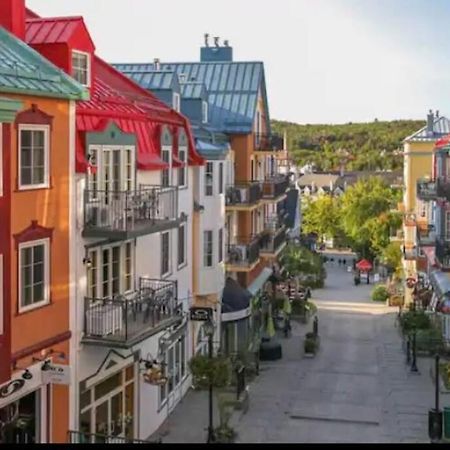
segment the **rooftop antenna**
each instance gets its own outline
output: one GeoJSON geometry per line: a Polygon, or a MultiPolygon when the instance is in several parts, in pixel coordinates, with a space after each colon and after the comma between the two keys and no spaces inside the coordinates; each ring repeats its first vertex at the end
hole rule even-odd
{"type": "Polygon", "coordinates": [[[205,46],[208,47],[209,47],[209,35],[210,34],[206,33],[204,35],[205,42],[205,46]]]}
{"type": "Polygon", "coordinates": [[[214,43],[216,47],[219,47],[219,41],[220,37],[214,37],[214,43]]]}

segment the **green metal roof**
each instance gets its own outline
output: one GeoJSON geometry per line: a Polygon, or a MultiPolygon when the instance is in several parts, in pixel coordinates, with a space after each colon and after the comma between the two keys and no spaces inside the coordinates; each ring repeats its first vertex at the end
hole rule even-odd
{"type": "Polygon", "coordinates": [[[9,123],[13,122],[17,113],[22,107],[22,102],[16,100],[12,100],[4,97],[0,97],[0,123],[9,123]]]}
{"type": "Polygon", "coordinates": [[[8,32],[4,28],[0,27],[0,92],[3,92],[70,99],[73,100],[85,100],[89,99],[89,91],[47,60],[36,51],[8,32]]]}

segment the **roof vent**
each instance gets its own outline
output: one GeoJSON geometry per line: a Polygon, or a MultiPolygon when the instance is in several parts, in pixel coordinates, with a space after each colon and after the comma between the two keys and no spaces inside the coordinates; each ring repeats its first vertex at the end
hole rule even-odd
{"type": "Polygon", "coordinates": [[[214,37],[214,43],[216,47],[220,47],[219,41],[220,37],[216,36],[218,37],[214,37]]]}
{"type": "Polygon", "coordinates": [[[439,118],[439,110],[436,110],[435,117],[438,118],[439,118]]]}
{"type": "Polygon", "coordinates": [[[224,40],[224,45],[225,47],[229,47],[229,40],[224,40]]]}
{"type": "Polygon", "coordinates": [[[154,60],[154,69],[157,71],[161,70],[160,69],[160,59],[156,58],[154,60]]]}
{"type": "Polygon", "coordinates": [[[205,43],[205,47],[209,47],[209,34],[207,33],[204,34],[205,43]]]}

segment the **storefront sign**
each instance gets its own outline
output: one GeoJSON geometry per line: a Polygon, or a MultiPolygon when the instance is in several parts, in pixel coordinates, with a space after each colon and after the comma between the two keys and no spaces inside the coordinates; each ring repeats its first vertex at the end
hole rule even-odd
{"type": "Polygon", "coordinates": [[[212,320],[213,310],[212,308],[206,307],[191,307],[190,310],[190,319],[193,321],[205,321],[212,320]]]}
{"type": "Polygon", "coordinates": [[[58,384],[69,385],[70,383],[70,367],[66,365],[62,365],[49,363],[46,363],[42,368],[42,374],[43,382],[46,383],[58,384]]]}

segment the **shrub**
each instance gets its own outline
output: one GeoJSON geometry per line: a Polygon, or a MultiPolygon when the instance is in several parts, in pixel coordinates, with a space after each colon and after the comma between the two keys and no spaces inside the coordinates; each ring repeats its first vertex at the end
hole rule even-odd
{"type": "Polygon", "coordinates": [[[443,346],[443,340],[442,335],[440,331],[434,328],[427,329],[419,329],[416,334],[416,349],[419,351],[425,351],[429,352],[433,354],[440,351],[443,346]]]}
{"type": "Polygon", "coordinates": [[[389,294],[387,289],[386,287],[382,285],[377,285],[373,290],[371,296],[372,300],[378,302],[384,302],[389,298],[389,294]]]}
{"type": "Polygon", "coordinates": [[[231,376],[231,363],[229,359],[222,356],[217,356],[211,359],[207,356],[203,355],[196,355],[190,360],[189,365],[193,378],[193,384],[199,388],[207,388],[211,379],[213,385],[218,388],[227,386],[229,384],[231,376]]]}
{"type": "Polygon", "coordinates": [[[316,351],[316,343],[315,339],[307,337],[304,342],[304,352],[307,353],[315,353],[316,351]]]}
{"type": "Polygon", "coordinates": [[[431,328],[431,322],[429,317],[422,311],[409,311],[401,315],[400,320],[400,324],[402,329],[404,333],[409,333],[414,329],[419,330],[423,330],[431,328]]]}

